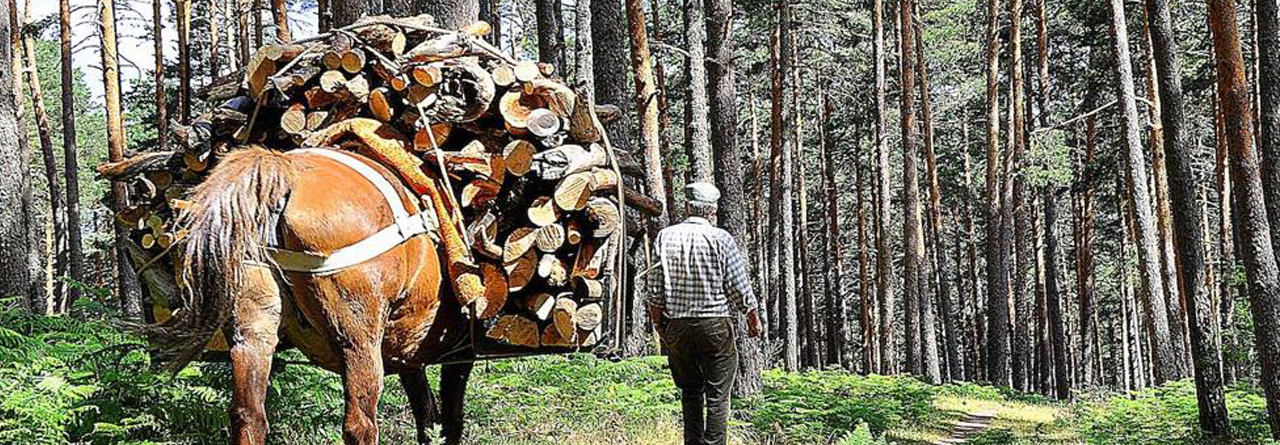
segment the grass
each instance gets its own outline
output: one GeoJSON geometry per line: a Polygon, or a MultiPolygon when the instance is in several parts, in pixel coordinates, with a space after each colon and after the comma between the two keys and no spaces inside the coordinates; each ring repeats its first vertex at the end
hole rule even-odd
{"type": "MultiPolygon", "coordinates": [[[[1070,405],[975,384],[933,386],[902,376],[860,376],[841,371],[786,372],[771,369],[764,373],[765,391],[750,398],[735,401],[728,442],[735,445],[839,444],[844,445],[924,445],[949,436],[954,423],[970,412],[995,412],[992,428],[970,444],[1129,445],[1197,445],[1207,443],[1197,434],[1194,386],[1186,380],[1161,387],[1128,394],[1087,394],[1070,405]]],[[[192,365],[175,376],[153,373],[141,341],[100,322],[35,316],[19,311],[0,309],[0,444],[221,444],[227,441],[230,370],[226,364],[192,365]]],[[[660,445],[681,443],[680,405],[663,357],[646,357],[612,362],[581,353],[478,363],[469,385],[466,409],[468,445],[660,445]]],[[[272,424],[269,444],[340,444],[343,407],[341,378],[312,366],[288,365],[273,372],[266,411],[272,424]]],[[[1226,393],[1236,445],[1277,445],[1268,439],[1265,404],[1258,389],[1241,384],[1226,393]]],[[[386,379],[379,409],[381,443],[413,443],[414,427],[404,393],[393,375],[386,379]]],[[[438,389],[438,368],[430,368],[429,378],[438,389]]],[[[302,360],[295,350],[280,358],[302,360]]]]}

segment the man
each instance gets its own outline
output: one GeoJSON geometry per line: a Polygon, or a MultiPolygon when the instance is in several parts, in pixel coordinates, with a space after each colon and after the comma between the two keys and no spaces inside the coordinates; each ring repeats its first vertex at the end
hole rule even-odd
{"type": "Polygon", "coordinates": [[[755,297],[747,277],[745,263],[734,238],[726,231],[714,226],[720,192],[713,185],[699,181],[686,187],[688,219],[659,232],[656,242],[659,262],[650,279],[653,288],[648,301],[650,319],[658,329],[669,350],[669,362],[673,378],[682,395],[685,445],[725,444],[731,391],[738,364],[732,317],[737,313],[748,313],[748,336],[759,336],[760,326],[755,297]]]}

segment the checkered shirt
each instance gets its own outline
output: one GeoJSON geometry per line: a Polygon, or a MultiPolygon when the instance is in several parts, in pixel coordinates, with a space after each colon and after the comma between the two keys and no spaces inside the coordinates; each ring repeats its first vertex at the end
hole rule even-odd
{"type": "Polygon", "coordinates": [[[691,217],[682,222],[659,231],[656,242],[659,264],[649,273],[650,295],[647,301],[649,305],[662,308],[667,318],[730,317],[730,302],[737,312],[746,312],[757,304],[746,270],[745,262],[734,238],[726,231],[716,227],[704,218],[691,217]]]}

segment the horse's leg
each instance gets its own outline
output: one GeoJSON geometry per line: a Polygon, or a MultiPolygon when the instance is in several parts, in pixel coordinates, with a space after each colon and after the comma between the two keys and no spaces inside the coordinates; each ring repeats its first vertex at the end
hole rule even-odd
{"type": "Polygon", "coordinates": [[[464,400],[467,382],[473,367],[472,363],[463,363],[442,365],[441,379],[442,429],[446,445],[458,445],[461,441],[464,425],[464,400]]]}
{"type": "Polygon", "coordinates": [[[417,431],[417,442],[421,445],[429,445],[431,441],[430,432],[433,423],[437,422],[439,418],[434,398],[424,370],[418,370],[399,373],[400,380],[408,398],[417,431]]]}
{"type": "Polygon", "coordinates": [[[344,350],[344,368],[343,378],[345,398],[345,416],[343,430],[344,444],[349,445],[376,445],[378,441],[377,406],[383,383],[383,366],[380,346],[375,338],[352,339],[353,343],[344,350]]]}
{"type": "Polygon", "coordinates": [[[264,405],[273,354],[277,344],[281,310],[280,290],[270,270],[263,268],[248,268],[244,271],[242,293],[233,296],[233,307],[230,331],[232,334],[230,352],[233,376],[233,395],[230,413],[232,440],[232,445],[265,445],[268,428],[264,405]]]}

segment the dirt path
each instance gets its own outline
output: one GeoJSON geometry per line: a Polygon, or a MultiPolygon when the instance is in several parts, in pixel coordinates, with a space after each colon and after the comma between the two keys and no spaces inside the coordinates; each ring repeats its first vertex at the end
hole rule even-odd
{"type": "Polygon", "coordinates": [[[955,423],[951,431],[950,437],[938,440],[934,445],[955,445],[967,443],[970,438],[979,433],[987,429],[996,415],[994,412],[971,412],[966,414],[963,418],[955,423]]]}

